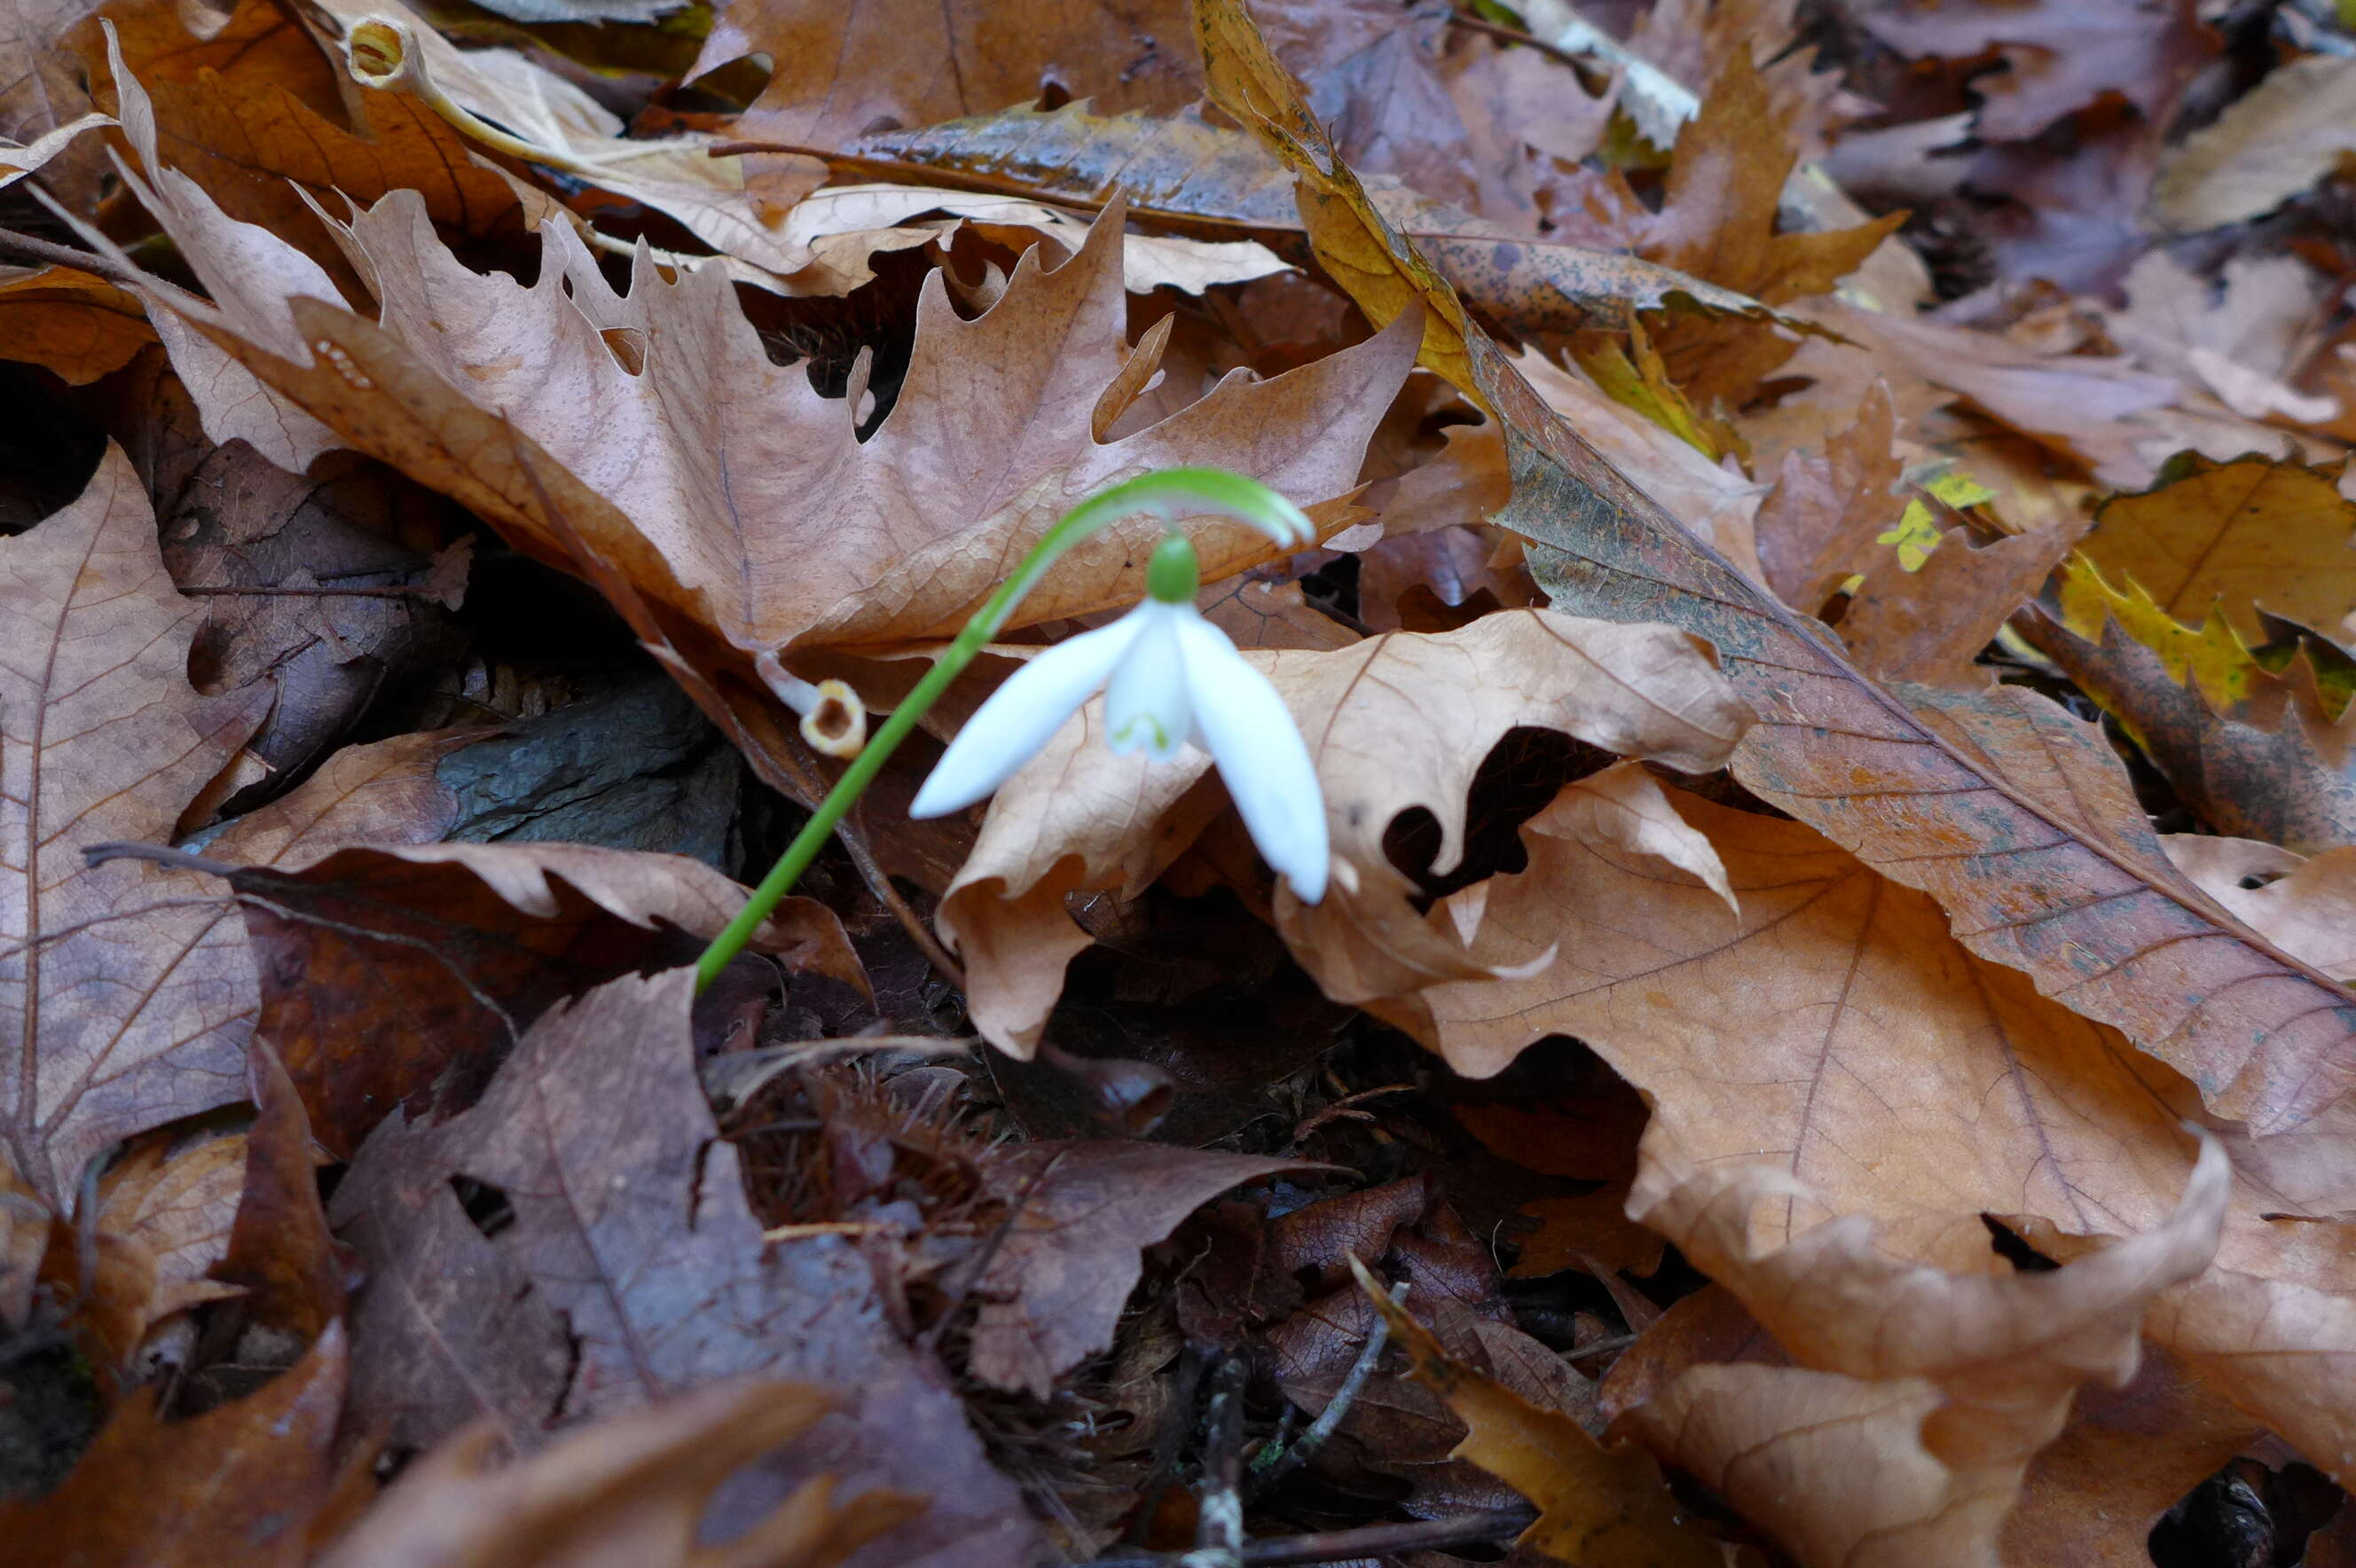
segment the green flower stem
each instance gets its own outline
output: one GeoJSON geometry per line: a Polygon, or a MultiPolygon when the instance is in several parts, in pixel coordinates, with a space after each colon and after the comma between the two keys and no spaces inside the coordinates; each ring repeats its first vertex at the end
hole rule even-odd
{"type": "Polygon", "coordinates": [[[1163,470],[1109,486],[1083,501],[1043,535],[1018,569],[975,613],[948,649],[868,741],[739,912],[697,961],[697,993],[709,988],[792,890],[850,808],[935,701],[1006,624],[1015,610],[1059,557],[1084,538],[1107,525],[1141,513],[1155,514],[1172,525],[1182,516],[1215,511],[1253,524],[1295,548],[1312,542],[1314,530],[1296,507],[1255,480],[1215,468],[1188,467],[1163,470]]]}

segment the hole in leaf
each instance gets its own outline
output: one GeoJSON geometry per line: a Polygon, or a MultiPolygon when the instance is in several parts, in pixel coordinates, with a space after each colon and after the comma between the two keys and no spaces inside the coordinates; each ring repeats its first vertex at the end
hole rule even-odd
{"type": "Polygon", "coordinates": [[[494,1185],[455,1174],[449,1180],[449,1184],[470,1221],[486,1239],[495,1239],[516,1221],[516,1212],[505,1190],[494,1185]]]}

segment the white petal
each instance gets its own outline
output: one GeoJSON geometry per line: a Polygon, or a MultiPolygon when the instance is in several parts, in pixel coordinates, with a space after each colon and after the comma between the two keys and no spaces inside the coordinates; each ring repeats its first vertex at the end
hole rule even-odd
{"type": "Polygon", "coordinates": [[[1241,656],[1223,633],[1195,613],[1176,623],[1196,725],[1261,855],[1286,878],[1304,904],[1320,902],[1328,880],[1330,849],[1323,800],[1310,752],[1288,709],[1269,680],[1241,656]]]}
{"type": "Polygon", "coordinates": [[[965,723],[909,806],[912,818],[937,816],[963,808],[989,795],[1036,752],[1107,678],[1149,624],[1135,611],[1111,624],[1069,639],[1033,657],[1001,686],[965,723]]]}
{"type": "Polygon", "coordinates": [[[1147,620],[1144,629],[1111,674],[1106,695],[1107,745],[1118,755],[1141,750],[1157,763],[1173,761],[1186,743],[1194,727],[1183,667],[1184,655],[1175,628],[1194,613],[1191,606],[1147,600],[1135,613],[1147,620]]]}

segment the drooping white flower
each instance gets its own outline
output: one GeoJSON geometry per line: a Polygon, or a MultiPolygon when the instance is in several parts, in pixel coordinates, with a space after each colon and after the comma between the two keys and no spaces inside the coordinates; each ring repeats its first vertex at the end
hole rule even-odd
{"type": "Polygon", "coordinates": [[[1331,855],[1322,793],[1306,743],[1275,688],[1194,606],[1197,564],[1185,538],[1172,534],[1158,546],[1148,570],[1149,597],[1118,622],[1065,641],[1033,658],[999,688],[962,728],[909,807],[912,817],[936,817],[987,797],[1039,751],[1094,693],[1104,689],[1108,743],[1117,754],[1142,751],[1156,763],[1172,761],[1190,741],[1209,752],[1258,850],[1305,903],[1316,904],[1325,891],[1331,855]]]}

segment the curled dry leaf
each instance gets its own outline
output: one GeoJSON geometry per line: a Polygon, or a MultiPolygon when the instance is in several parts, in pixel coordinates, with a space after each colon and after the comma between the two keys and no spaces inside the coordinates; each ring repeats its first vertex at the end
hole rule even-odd
{"type": "Polygon", "coordinates": [[[817,1422],[795,1452],[820,1456],[845,1487],[881,1485],[932,1499],[925,1519],[877,1562],[1011,1565],[1026,1561],[1032,1531],[1009,1483],[989,1466],[948,1387],[894,1335],[859,1251],[841,1235],[812,1235],[769,1246],[745,1201],[734,1147],[720,1141],[695,1067],[688,1021],[694,972],[678,967],[649,978],[623,977],[548,1013],[530,1029],[475,1107],[437,1125],[388,1121],[359,1153],[331,1210],[369,1271],[352,1309],[355,1335],[380,1350],[360,1364],[352,1399],[357,1419],[389,1419],[401,1440],[428,1444],[488,1416],[519,1449],[533,1447],[557,1414],[579,1421],[637,1409],[719,1379],[753,1374],[790,1376],[842,1392],[845,1409],[817,1422]],[[487,1238],[459,1202],[454,1178],[507,1201],[514,1221],[487,1238]]]}
{"type": "MultiPolygon", "coordinates": [[[[498,1428],[489,1423],[469,1426],[412,1464],[380,1501],[317,1560],[317,1568],[712,1568],[723,1558],[698,1543],[698,1529],[712,1495],[739,1467],[809,1427],[832,1403],[822,1392],[797,1383],[738,1380],[712,1386],[589,1426],[536,1455],[497,1465],[498,1428]]],[[[825,1568],[922,1509],[921,1499],[874,1489],[839,1502],[829,1478],[814,1479],[725,1548],[725,1562],[772,1568],[825,1568]]]]}
{"type": "Polygon", "coordinates": [[[70,267],[17,268],[0,264],[0,342],[6,343],[6,358],[45,366],[70,385],[84,385],[126,365],[144,346],[156,340],[139,300],[103,278],[70,267]]]}
{"type": "Polygon", "coordinates": [[[202,1568],[231,1562],[261,1568],[300,1568],[307,1560],[305,1525],[327,1499],[333,1481],[332,1447],[345,1396],[348,1349],[343,1327],[332,1324],[298,1364],[241,1399],[186,1420],[166,1422],[158,1412],[157,1390],[140,1389],[104,1427],[62,1483],[37,1501],[0,1503],[0,1526],[26,1561],[50,1563],[137,1563],[160,1568],[202,1568]]]}
{"type": "Polygon", "coordinates": [[[2157,1295],[2201,1273],[2214,1251],[2232,1185],[2222,1147],[2206,1144],[2177,1211],[2160,1224],[2048,1274],[1958,1273],[1888,1257],[1866,1220],[1835,1221],[1772,1248],[1759,1242],[1755,1214],[1810,1202],[1804,1186],[1772,1168],[1731,1166],[1703,1171],[1648,1142],[1649,1163],[1631,1204],[1744,1302],[1792,1355],[1796,1367],[1705,1366],[1689,1370],[1633,1413],[1629,1424],[1655,1451],[1700,1477],[1810,1564],[1982,1563],[1995,1560],[1997,1536],[2032,1456],[2062,1430],[2077,1388],[2091,1381],[2124,1386],[2137,1366],[2137,1327],[2157,1295]]]}
{"type": "Polygon", "coordinates": [[[2323,178],[2356,144],[2356,62],[2332,53],[2317,53],[2281,64],[2253,90],[2227,106],[2220,116],[2164,152],[2152,195],[2151,213],[2168,227],[2181,232],[2212,229],[2258,217],[2323,178]]]}
{"type": "Polygon", "coordinates": [[[0,1091],[0,1152],[59,1212],[91,1155],[133,1132],[240,1098],[243,1047],[255,1010],[253,965],[230,904],[209,893],[202,880],[133,861],[84,866],[81,848],[102,840],[168,838],[177,817],[225,766],[261,718],[261,692],[202,698],[189,686],[186,663],[201,607],[178,596],[162,565],[146,492],[120,450],[110,444],[81,498],[28,532],[0,542],[0,992],[11,1027],[0,1091]]]}
{"type": "Polygon", "coordinates": [[[61,1222],[54,1228],[44,1275],[59,1298],[71,1302],[73,1325],[91,1339],[102,1373],[124,1383],[134,1381],[134,1359],[149,1330],[174,1314],[203,1303],[239,1294],[237,1288],[207,1276],[227,1253],[245,1175],[249,1144],[242,1134],[195,1138],[177,1147],[164,1134],[136,1139],[116,1158],[97,1184],[97,1208],[83,1227],[61,1222]]]}
{"type": "Polygon", "coordinates": [[[1012,1211],[1005,1239],[980,1283],[980,1303],[973,1327],[969,1365],[974,1375],[998,1387],[1050,1398],[1058,1377],[1086,1358],[1111,1347],[1118,1317],[1141,1275],[1141,1252],[1163,1239],[1194,1210],[1228,1189],[1304,1163],[1144,1142],[1105,1140],[1071,1144],[1031,1143],[1003,1152],[984,1165],[984,1180],[1012,1211]]]}
{"type": "MultiPolygon", "coordinates": [[[[1689,638],[1663,627],[1622,627],[1526,609],[1488,615],[1456,633],[1388,633],[1327,654],[1281,651],[1247,656],[1271,679],[1311,743],[1340,872],[1323,903],[1309,908],[1280,892],[1275,920],[1291,949],[1333,998],[1352,1002],[1388,997],[1436,978],[1486,975],[1444,917],[1425,917],[1411,901],[1418,885],[1391,863],[1383,844],[1392,821],[1419,805],[1434,815],[1440,833],[1431,873],[1452,871],[1463,855],[1467,794],[1483,757],[1515,726],[1548,727],[1594,745],[1698,773],[1719,766],[1741,734],[1748,718],[1689,638]]],[[[1101,700],[1086,706],[993,799],[980,838],[941,905],[940,927],[965,956],[976,1027],[1002,1049],[1027,1056],[1060,990],[1065,963],[1091,940],[1065,912],[1065,895],[1080,888],[1141,890],[1194,840],[1220,808],[1203,780],[1211,764],[1198,751],[1165,765],[1113,754],[1099,740],[1101,700]]]]}
{"type": "Polygon", "coordinates": [[[1351,1264],[1360,1285],[1388,1323],[1393,1339],[1407,1349],[1415,1375],[1464,1423],[1467,1434],[1453,1452],[1509,1483],[1541,1510],[1521,1542],[1560,1561],[1609,1568],[1719,1568],[1726,1550],[1684,1513],[1651,1456],[1631,1444],[1601,1445],[1566,1414],[1537,1407],[1489,1378],[1450,1357],[1434,1336],[1389,1298],[1379,1284],[1355,1258],[1351,1264]]]}

